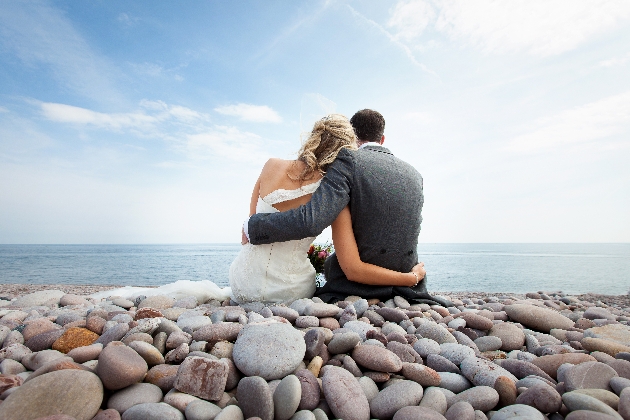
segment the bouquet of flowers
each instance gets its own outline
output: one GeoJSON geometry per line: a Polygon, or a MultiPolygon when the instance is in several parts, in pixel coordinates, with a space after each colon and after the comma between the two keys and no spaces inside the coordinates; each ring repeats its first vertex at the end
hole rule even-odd
{"type": "Polygon", "coordinates": [[[311,263],[315,269],[316,273],[323,273],[324,269],[324,263],[327,257],[331,255],[334,251],[333,244],[328,243],[321,245],[315,244],[311,244],[311,245],[307,253],[309,259],[311,263]]]}

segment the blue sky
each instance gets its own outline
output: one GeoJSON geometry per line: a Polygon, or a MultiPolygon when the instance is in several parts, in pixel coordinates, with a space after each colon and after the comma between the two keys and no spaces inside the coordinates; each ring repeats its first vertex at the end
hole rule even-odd
{"type": "Polygon", "coordinates": [[[425,177],[425,200],[421,242],[630,242],[630,2],[605,0],[527,1],[410,0],[386,1],[196,2],[103,1],[81,2],[29,1],[0,3],[0,243],[185,243],[238,242],[253,183],[268,157],[292,158],[299,147],[301,133],[311,127],[314,119],[334,111],[350,116],[362,107],[379,110],[386,118],[386,143],[395,154],[413,164],[425,177]]]}

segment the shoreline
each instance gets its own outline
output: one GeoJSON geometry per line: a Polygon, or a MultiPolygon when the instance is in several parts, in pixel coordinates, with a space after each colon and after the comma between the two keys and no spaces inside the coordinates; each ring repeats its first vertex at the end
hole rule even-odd
{"type": "MultiPolygon", "coordinates": [[[[127,285],[62,284],[26,284],[0,283],[0,299],[13,299],[31,293],[44,290],[60,290],[66,293],[85,296],[99,292],[121,288],[127,285]]],[[[630,309],[630,294],[622,295],[614,295],[590,293],[571,295],[582,301],[590,302],[594,304],[601,303],[608,306],[614,306],[630,309]]],[[[481,299],[487,297],[511,296],[520,299],[526,298],[526,293],[496,292],[472,291],[458,291],[454,292],[442,291],[431,291],[432,294],[446,296],[457,299],[468,298],[474,298],[481,299]]],[[[159,286],[140,286],[148,288],[156,288],[159,286]]]]}
{"type": "Polygon", "coordinates": [[[410,302],[398,295],[384,302],[352,296],[330,305],[316,298],[295,300],[288,306],[251,302],[238,306],[229,300],[227,291],[206,280],[206,285],[175,282],[165,288],[140,288],[145,295],[135,296],[115,285],[0,284],[0,419],[17,420],[63,414],[69,420],[136,420],[148,418],[169,418],[183,420],[248,418],[318,420],[341,418],[352,420],[433,418],[444,420],[458,418],[478,419],[519,417],[536,419],[580,417],[584,398],[591,398],[589,409],[608,414],[611,419],[630,412],[630,296],[588,294],[574,296],[555,291],[520,294],[488,292],[437,292],[453,303],[448,307],[410,302]],[[605,397],[588,393],[608,389],[605,397]]]}

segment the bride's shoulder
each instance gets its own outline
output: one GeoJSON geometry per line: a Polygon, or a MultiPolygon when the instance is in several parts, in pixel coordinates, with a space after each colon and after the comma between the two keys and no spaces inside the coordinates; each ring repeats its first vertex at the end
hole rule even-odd
{"type": "Polygon", "coordinates": [[[275,172],[279,170],[286,170],[296,164],[296,160],[288,160],[277,158],[269,158],[263,167],[263,172],[268,171],[273,171],[275,172]]]}

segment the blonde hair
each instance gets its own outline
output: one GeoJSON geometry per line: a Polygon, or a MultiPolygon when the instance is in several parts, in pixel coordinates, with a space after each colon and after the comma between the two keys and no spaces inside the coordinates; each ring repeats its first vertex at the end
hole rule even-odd
{"type": "Polygon", "coordinates": [[[357,148],[357,139],[353,128],[348,119],[344,116],[340,114],[330,114],[315,123],[312,131],[304,142],[298,154],[298,160],[304,163],[305,167],[296,180],[301,182],[311,178],[317,172],[324,175],[328,166],[335,160],[340,150],[344,148],[354,150],[357,148]]]}

